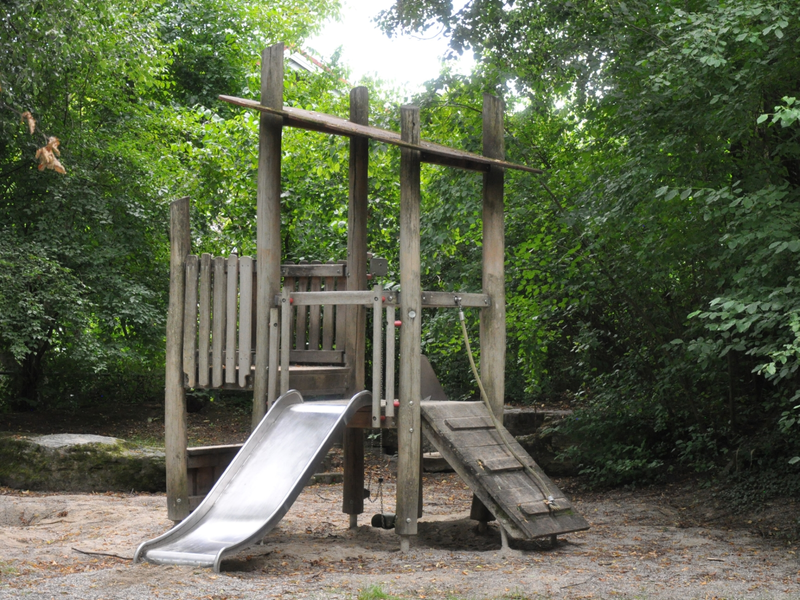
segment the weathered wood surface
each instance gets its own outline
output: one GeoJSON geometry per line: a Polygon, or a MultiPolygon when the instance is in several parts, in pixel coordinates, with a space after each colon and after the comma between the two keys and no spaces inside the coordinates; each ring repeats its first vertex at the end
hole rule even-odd
{"type": "Polygon", "coordinates": [[[424,162],[477,171],[487,171],[491,166],[519,170],[537,174],[543,173],[540,169],[483,156],[425,141],[408,141],[402,138],[401,134],[371,126],[363,125],[334,116],[292,107],[285,107],[281,110],[269,107],[252,100],[220,95],[219,99],[234,105],[281,117],[285,126],[300,128],[332,134],[353,137],[360,136],[420,152],[420,160],[424,162]]]}
{"type": "Polygon", "coordinates": [[[241,387],[247,386],[247,378],[250,374],[252,351],[251,341],[252,335],[252,284],[253,280],[252,263],[252,257],[244,256],[239,259],[239,327],[238,350],[238,382],[241,387]]]}
{"type": "Polygon", "coordinates": [[[205,252],[200,259],[199,292],[198,366],[198,374],[197,383],[198,387],[208,387],[210,380],[210,369],[209,365],[210,355],[211,321],[211,255],[205,252]]]}
{"type": "MultiPolygon", "coordinates": [[[[483,291],[491,297],[491,304],[481,311],[480,320],[481,378],[495,415],[501,422],[503,418],[506,335],[505,278],[504,274],[505,254],[504,229],[504,170],[494,167],[483,175],[483,203],[482,218],[483,226],[482,261],[483,265],[482,280],[483,291]]],[[[483,109],[483,151],[485,155],[500,159],[504,157],[503,101],[485,93],[483,109]]]]}
{"type": "Polygon", "coordinates": [[[268,411],[273,402],[278,398],[279,341],[280,343],[279,328],[279,309],[275,308],[270,308],[270,327],[269,346],[268,369],[267,409],[268,411]]]}
{"type": "Polygon", "coordinates": [[[289,389],[291,339],[292,307],[290,301],[290,293],[288,289],[284,288],[282,293],[280,302],[281,314],[281,333],[280,356],[280,395],[286,393],[289,389]]]}
{"type": "MultiPolygon", "coordinates": [[[[352,291],[366,290],[368,193],[369,143],[367,137],[350,137],[348,172],[348,227],[346,289],[352,291]]],[[[346,365],[349,369],[348,396],[365,388],[366,310],[364,306],[352,305],[336,307],[343,315],[348,327],[341,338],[344,343],[346,365]]],[[[364,463],[364,449],[363,436],[360,430],[348,429],[344,434],[343,512],[349,514],[353,526],[357,514],[363,513],[364,463]]],[[[353,125],[369,126],[369,93],[367,87],[359,86],[350,91],[350,121],[353,125]]]]}
{"type": "MultiPolygon", "coordinates": [[[[308,307],[309,320],[308,339],[308,350],[318,350],[320,346],[321,314],[320,304],[316,303],[308,307]]],[[[311,277],[310,293],[317,293],[321,292],[321,277],[311,277]]]]}
{"type": "MultiPolygon", "coordinates": [[[[281,190],[282,118],[266,113],[261,113],[259,121],[259,145],[257,183],[257,231],[256,235],[257,289],[256,362],[251,428],[255,428],[266,411],[268,374],[268,353],[270,332],[268,308],[273,297],[280,292],[280,281],[281,246],[281,190]]],[[[263,50],[261,60],[260,104],[280,111],[283,107],[284,75],[284,44],[278,43],[263,50]]]]}
{"type": "MultiPolygon", "coordinates": [[[[400,196],[400,247],[399,251],[400,283],[404,295],[400,312],[403,324],[400,333],[400,376],[398,430],[397,515],[396,530],[400,536],[416,535],[417,531],[418,502],[421,470],[420,387],[421,325],[420,215],[420,155],[418,151],[401,148],[400,196]]],[[[419,145],[420,128],[419,108],[405,105],[401,110],[401,125],[403,140],[415,146],[419,145]]],[[[407,538],[404,544],[401,540],[401,548],[407,545],[407,538]]]]}
{"type": "Polygon", "coordinates": [[[376,284],[373,288],[373,350],[372,365],[373,369],[372,374],[373,379],[372,384],[372,418],[373,426],[377,427],[380,426],[382,388],[381,390],[382,376],[382,365],[383,347],[382,343],[383,321],[382,286],[376,284]]]}
{"type": "MultiPolygon", "coordinates": [[[[423,308],[456,308],[460,305],[464,307],[485,308],[491,305],[491,300],[489,294],[474,293],[427,291],[421,291],[421,304],[423,308]]],[[[385,306],[397,306],[401,305],[403,296],[402,292],[392,292],[386,294],[387,298],[385,306]]]]}
{"type": "Polygon", "coordinates": [[[197,319],[198,309],[197,305],[198,279],[198,257],[190,254],[186,259],[185,271],[186,275],[185,289],[183,341],[183,354],[185,385],[191,389],[197,386],[196,378],[197,374],[196,362],[197,338],[197,319]]]}
{"type": "Polygon", "coordinates": [[[394,402],[395,396],[395,334],[396,330],[395,325],[395,306],[386,306],[386,338],[385,397],[386,401],[385,414],[388,419],[395,416],[395,412],[394,402]]]}
{"type": "Polygon", "coordinates": [[[510,536],[520,539],[548,536],[586,529],[590,527],[584,518],[575,511],[571,504],[504,427],[500,432],[493,427],[486,407],[480,402],[422,402],[423,430],[430,441],[469,486],[475,495],[498,519],[510,536]],[[507,439],[514,450],[537,474],[538,478],[532,477],[502,443],[501,434],[507,439]],[[544,502],[552,494],[555,508],[551,508],[544,502]]]}
{"type": "Polygon", "coordinates": [[[286,263],[281,266],[281,272],[285,283],[287,277],[329,277],[345,277],[345,263],[315,263],[309,264],[300,262],[300,264],[286,263]]]}
{"type": "Polygon", "coordinates": [[[212,388],[221,388],[224,383],[223,359],[227,312],[226,301],[226,283],[225,270],[226,262],[224,257],[214,257],[212,262],[214,274],[213,285],[212,334],[212,388]]]}
{"type": "MultiPolygon", "coordinates": [[[[310,291],[309,292],[299,291],[292,294],[292,301],[293,306],[316,306],[332,304],[333,305],[355,305],[372,306],[373,302],[373,297],[372,292],[368,290],[360,291],[340,291],[310,291]]],[[[319,282],[319,278],[312,278],[312,282],[319,282]]],[[[304,278],[300,278],[302,283],[304,278]]]]}
{"type": "Polygon", "coordinates": [[[190,512],[186,466],[187,458],[186,450],[187,442],[186,415],[183,366],[183,337],[185,292],[186,258],[191,251],[189,208],[189,198],[183,198],[173,202],[170,207],[170,282],[166,337],[165,410],[165,453],[168,518],[174,521],[183,520],[190,512]]]}
{"type": "MultiPolygon", "coordinates": [[[[322,317],[323,329],[321,350],[330,352],[333,348],[335,317],[335,305],[325,305],[322,317]]],[[[335,290],[335,277],[325,277],[324,281],[326,290],[331,291],[335,290]]]]}
{"type": "Polygon", "coordinates": [[[226,315],[225,354],[225,382],[231,384],[236,382],[236,343],[238,319],[237,320],[238,304],[238,256],[232,253],[227,260],[226,315]]]}
{"type": "MultiPolygon", "coordinates": [[[[256,304],[253,299],[257,285],[253,258],[245,256],[215,257],[205,254],[200,258],[188,255],[185,268],[183,319],[183,366],[187,384],[191,387],[252,390],[254,386],[254,370],[253,325],[256,304]]],[[[294,295],[298,282],[306,291],[299,296],[300,300],[289,305],[286,324],[290,329],[289,364],[343,365],[345,361],[344,345],[345,309],[328,303],[345,297],[373,304],[374,294],[368,290],[355,297],[346,295],[346,277],[317,276],[285,277],[285,290],[294,295]],[[307,291],[310,286],[311,290],[325,289],[320,292],[307,291]]],[[[290,265],[294,274],[325,271],[324,267],[334,267],[329,272],[344,273],[344,265],[340,263],[290,265]]],[[[267,326],[280,335],[280,327],[267,326]]],[[[266,392],[269,398],[269,375],[266,392]]]]}

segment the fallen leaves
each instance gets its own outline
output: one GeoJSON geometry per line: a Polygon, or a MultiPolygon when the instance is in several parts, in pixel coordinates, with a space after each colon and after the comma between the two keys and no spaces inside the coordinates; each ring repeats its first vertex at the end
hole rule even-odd
{"type": "Polygon", "coordinates": [[[36,122],[30,111],[24,111],[21,115],[21,122],[27,123],[30,136],[34,134],[36,126],[36,122]]]}
{"type": "Polygon", "coordinates": [[[58,148],[60,142],[58,138],[52,136],[48,138],[47,145],[37,150],[35,157],[39,163],[38,169],[41,171],[45,169],[50,169],[62,174],[66,173],[65,169],[56,156],[60,156],[60,152],[58,148]]]}

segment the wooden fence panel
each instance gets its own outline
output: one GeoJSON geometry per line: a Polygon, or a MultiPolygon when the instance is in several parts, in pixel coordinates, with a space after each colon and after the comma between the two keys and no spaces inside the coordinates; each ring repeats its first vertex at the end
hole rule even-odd
{"type": "Polygon", "coordinates": [[[200,258],[199,304],[199,329],[198,352],[198,371],[197,386],[206,388],[209,384],[209,349],[211,333],[211,254],[205,253],[200,258]]]}
{"type": "Polygon", "coordinates": [[[236,344],[238,297],[237,290],[238,256],[234,254],[230,254],[227,261],[226,322],[225,353],[225,383],[236,383],[236,344]]]}
{"type": "MultiPolygon", "coordinates": [[[[322,350],[328,351],[333,349],[334,328],[335,320],[334,312],[335,310],[335,305],[326,305],[322,316],[323,322],[323,331],[322,350]]],[[[325,277],[325,291],[335,291],[335,277],[325,277]]]]}
{"type": "Polygon", "coordinates": [[[240,387],[247,387],[247,376],[250,375],[251,361],[252,311],[252,273],[253,259],[247,256],[239,258],[239,284],[241,300],[239,304],[239,335],[238,358],[238,382],[240,387]]]}
{"type": "Polygon", "coordinates": [[[225,257],[213,257],[213,293],[212,322],[212,387],[218,388],[223,386],[223,354],[227,312],[226,305],[226,292],[225,257]]]}
{"type": "MultiPolygon", "coordinates": [[[[308,311],[309,315],[308,340],[308,350],[320,350],[320,324],[321,306],[318,304],[309,306],[308,311]]],[[[321,277],[311,277],[310,292],[321,292],[321,277]]]]}
{"type": "Polygon", "coordinates": [[[198,256],[190,255],[186,257],[185,278],[184,326],[183,337],[183,367],[186,378],[185,384],[192,388],[196,387],[197,383],[196,351],[197,347],[197,304],[198,282],[198,256]]]}

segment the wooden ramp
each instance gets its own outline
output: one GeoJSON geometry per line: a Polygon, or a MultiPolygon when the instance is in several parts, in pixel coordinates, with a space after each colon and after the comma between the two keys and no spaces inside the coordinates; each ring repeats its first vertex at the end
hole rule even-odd
{"type": "Polygon", "coordinates": [[[421,408],[423,431],[430,441],[498,520],[511,538],[528,539],[588,529],[590,525],[573,507],[560,491],[506,429],[502,428],[502,433],[514,450],[539,477],[532,477],[507,449],[494,426],[485,406],[480,402],[423,401],[421,408]]]}

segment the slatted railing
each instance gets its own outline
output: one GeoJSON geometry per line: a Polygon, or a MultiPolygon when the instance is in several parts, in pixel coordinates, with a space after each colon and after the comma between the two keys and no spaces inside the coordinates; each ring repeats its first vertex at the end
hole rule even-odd
{"type": "MultiPolygon", "coordinates": [[[[208,254],[187,256],[184,314],[183,362],[186,387],[248,389],[252,387],[251,371],[255,364],[256,296],[257,283],[255,259],[247,256],[212,257],[208,254]]],[[[290,361],[294,364],[321,365],[345,365],[344,344],[346,324],[344,309],[329,305],[309,305],[293,309],[290,320],[293,344],[290,350],[290,361]]],[[[285,289],[293,291],[340,291],[346,289],[345,265],[341,263],[317,263],[283,264],[281,268],[285,289]]]]}

